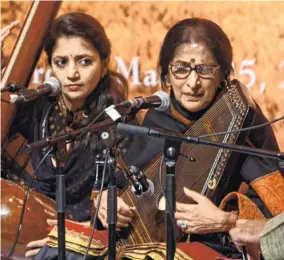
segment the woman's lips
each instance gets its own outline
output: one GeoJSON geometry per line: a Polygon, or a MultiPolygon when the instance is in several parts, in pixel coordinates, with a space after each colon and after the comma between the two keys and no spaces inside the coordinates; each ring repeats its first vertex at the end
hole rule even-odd
{"type": "Polygon", "coordinates": [[[82,85],[78,84],[75,84],[71,85],[67,85],[65,86],[69,89],[68,90],[72,91],[76,91],[80,89],[82,85]]]}
{"type": "Polygon", "coordinates": [[[196,101],[200,100],[201,97],[202,99],[203,94],[184,94],[189,101],[196,101]]]}

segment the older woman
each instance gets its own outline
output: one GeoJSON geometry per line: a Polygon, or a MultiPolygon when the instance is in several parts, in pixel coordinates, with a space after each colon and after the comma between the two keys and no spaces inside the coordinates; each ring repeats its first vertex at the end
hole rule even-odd
{"type": "MultiPolygon", "coordinates": [[[[175,24],[167,33],[162,46],[158,63],[164,90],[170,92],[172,105],[168,111],[162,112],[150,109],[147,113],[142,126],[155,127],[178,132],[184,131],[190,122],[197,121],[211,109],[214,103],[224,88],[229,88],[232,83],[230,77],[233,71],[232,66],[232,47],[227,36],[219,26],[213,22],[205,19],[193,18],[183,20],[175,24]]],[[[184,188],[184,193],[196,204],[177,203],[175,216],[177,224],[184,233],[190,234],[190,241],[199,241],[219,251],[228,256],[232,256],[236,251],[233,244],[229,241],[227,232],[235,225],[237,216],[252,218],[265,216],[269,217],[284,210],[283,194],[283,178],[275,161],[268,159],[246,155],[239,158],[238,166],[231,170],[230,178],[226,183],[225,192],[221,197],[228,195],[222,203],[223,207],[229,209],[227,201],[234,201],[236,205],[228,210],[221,210],[208,199],[194,191],[184,188]],[[246,182],[248,188],[245,195],[237,193],[241,182],[246,182]],[[248,202],[246,208],[238,207],[240,201],[248,202]],[[271,187],[272,182],[277,186],[271,187]],[[248,205],[252,205],[252,211],[248,205]]],[[[163,140],[146,137],[136,137],[133,146],[126,157],[127,163],[143,168],[163,149],[163,140]]],[[[263,129],[252,130],[247,137],[247,145],[270,150],[279,150],[272,128],[268,126],[263,129]]],[[[267,121],[256,104],[255,118],[254,125],[260,124],[267,121]]],[[[235,80],[233,84],[242,84],[235,80]]],[[[188,179],[192,174],[189,169],[188,179]]]]}

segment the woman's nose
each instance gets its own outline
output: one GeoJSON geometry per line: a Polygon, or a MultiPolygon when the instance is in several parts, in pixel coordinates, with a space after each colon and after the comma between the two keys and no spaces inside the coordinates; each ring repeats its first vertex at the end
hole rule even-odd
{"type": "Polygon", "coordinates": [[[192,70],[188,77],[187,78],[186,85],[192,89],[196,89],[200,87],[200,81],[199,76],[196,71],[192,70]]]}
{"type": "Polygon", "coordinates": [[[68,73],[67,78],[70,80],[76,80],[80,77],[80,73],[79,72],[76,64],[74,63],[70,63],[68,69],[68,73]]]}

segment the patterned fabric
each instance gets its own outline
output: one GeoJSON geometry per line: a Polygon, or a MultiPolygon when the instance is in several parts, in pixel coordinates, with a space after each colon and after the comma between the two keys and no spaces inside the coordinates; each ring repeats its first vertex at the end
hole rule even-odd
{"type": "MultiPolygon", "coordinates": [[[[50,246],[44,246],[39,252],[33,259],[34,260],[58,260],[58,248],[48,247],[50,246]]],[[[66,260],[82,260],[84,259],[84,255],[82,254],[78,254],[78,253],[67,250],[66,251],[66,260]]],[[[101,260],[106,258],[104,257],[93,257],[89,256],[84,260],[101,260]]]]}
{"type": "Polygon", "coordinates": [[[279,214],[284,211],[284,179],[280,172],[276,171],[274,172],[266,175],[255,180],[251,183],[252,188],[255,190],[265,204],[266,206],[274,216],[279,214]]]}
{"type": "Polygon", "coordinates": [[[263,255],[265,260],[284,260],[284,213],[281,213],[267,222],[264,228],[263,234],[260,240],[261,249],[262,255],[263,255]]]}
{"type": "MultiPolygon", "coordinates": [[[[166,244],[164,243],[143,243],[145,244],[133,245],[129,245],[118,248],[117,257],[117,259],[122,259],[126,257],[127,259],[136,260],[143,260],[147,259],[162,260],[166,259],[166,244]]],[[[193,260],[193,259],[181,250],[178,248],[176,248],[175,256],[175,260],[193,260]]]]}
{"type": "MultiPolygon", "coordinates": [[[[84,255],[88,244],[91,233],[91,228],[87,225],[82,224],[70,221],[66,221],[66,226],[65,243],[66,249],[71,250],[80,254],[84,255]]],[[[108,241],[108,236],[107,231],[98,231],[96,230],[94,234],[92,242],[88,254],[92,256],[101,256],[105,255],[107,251],[108,241]]],[[[49,239],[47,245],[54,247],[58,247],[58,230],[56,225],[49,234],[48,237],[49,239]]]]}
{"type": "MultiPolygon", "coordinates": [[[[144,243],[146,244],[134,245],[117,245],[116,252],[116,259],[121,259],[125,258],[135,260],[141,260],[146,259],[149,257],[156,260],[160,259],[162,260],[166,258],[166,243],[144,243]]],[[[85,254],[91,232],[91,228],[87,225],[82,224],[70,221],[66,221],[66,243],[65,245],[67,250],[70,250],[77,253],[81,255],[85,254]]],[[[93,238],[88,254],[89,256],[100,257],[107,255],[108,245],[108,234],[106,230],[102,231],[95,230],[93,238]]],[[[58,247],[58,231],[56,225],[49,234],[48,237],[49,239],[47,245],[51,247],[58,247]]],[[[187,254],[178,248],[177,247],[175,258],[177,260],[193,260],[187,254]]],[[[39,255],[45,259],[44,254],[52,255],[53,254],[52,250],[44,249],[39,255]]]]}
{"type": "Polygon", "coordinates": [[[246,196],[240,193],[236,192],[231,192],[223,199],[219,207],[223,210],[226,210],[226,203],[230,204],[232,200],[236,200],[238,201],[233,204],[237,204],[238,215],[238,219],[247,219],[251,220],[258,219],[265,219],[265,218],[255,203],[246,196]]]}

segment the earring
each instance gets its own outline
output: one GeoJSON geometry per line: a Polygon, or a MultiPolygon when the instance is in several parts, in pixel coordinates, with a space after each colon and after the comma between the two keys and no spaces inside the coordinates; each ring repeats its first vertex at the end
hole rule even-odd
{"type": "Polygon", "coordinates": [[[171,86],[172,88],[170,81],[169,83],[168,77],[169,76],[165,75],[162,85],[163,90],[169,95],[170,95],[171,90],[171,86]]]}
{"type": "Polygon", "coordinates": [[[108,73],[108,69],[105,69],[107,70],[103,73],[102,78],[102,79],[106,77],[108,73]]]}
{"type": "Polygon", "coordinates": [[[229,89],[231,85],[231,82],[229,77],[225,78],[224,80],[220,82],[220,84],[218,88],[223,89],[221,88],[225,88],[229,89]]]}

